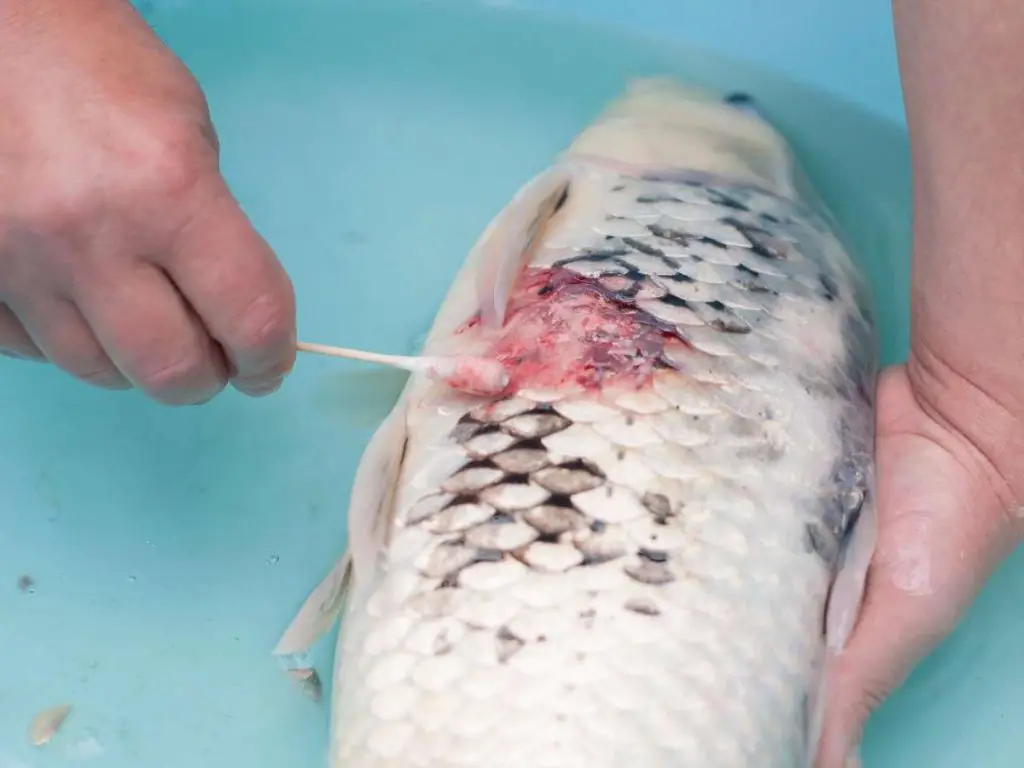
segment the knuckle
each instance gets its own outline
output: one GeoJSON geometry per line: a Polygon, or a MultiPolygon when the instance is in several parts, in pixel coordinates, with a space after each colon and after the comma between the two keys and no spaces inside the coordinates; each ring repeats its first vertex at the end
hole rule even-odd
{"type": "Polygon", "coordinates": [[[210,175],[210,171],[215,167],[212,161],[215,155],[214,149],[202,129],[193,123],[178,121],[169,121],[152,128],[144,144],[137,152],[136,160],[132,165],[133,181],[135,186],[141,186],[144,192],[162,199],[177,199],[190,195],[210,175]]]}

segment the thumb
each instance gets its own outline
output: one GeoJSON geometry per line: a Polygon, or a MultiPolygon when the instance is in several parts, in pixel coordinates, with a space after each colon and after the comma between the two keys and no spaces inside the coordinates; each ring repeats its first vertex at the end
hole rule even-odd
{"type": "Polygon", "coordinates": [[[1005,516],[985,513],[998,507],[983,502],[985,494],[956,458],[932,438],[918,433],[879,438],[878,449],[878,544],[869,572],[861,616],[846,648],[829,659],[826,669],[825,710],[817,764],[818,768],[852,768],[859,765],[858,750],[864,727],[870,714],[904,681],[910,670],[952,630],[962,613],[992,571],[1005,548],[1005,516]]]}

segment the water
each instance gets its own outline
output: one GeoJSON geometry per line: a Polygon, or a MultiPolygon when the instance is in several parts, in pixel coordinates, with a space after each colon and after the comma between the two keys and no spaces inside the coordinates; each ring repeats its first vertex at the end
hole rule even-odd
{"type": "MultiPolygon", "coordinates": [[[[0,437],[1,536],[0,652],[0,768],[76,765],[219,768],[322,765],[327,709],[305,698],[268,654],[302,598],[335,558],[344,538],[344,507],[359,454],[402,385],[402,377],[339,361],[304,357],[282,392],[266,401],[251,401],[229,394],[202,409],[164,410],[132,394],[92,392],[41,366],[0,363],[0,397],[10,404],[0,437]],[[25,731],[35,711],[65,702],[76,707],[60,736],[42,752],[27,747],[25,731]]],[[[238,2],[153,4],[151,19],[206,87],[224,149],[224,170],[250,215],[280,254],[297,287],[301,336],[307,340],[412,352],[470,245],[493,214],[632,76],[673,72],[710,87],[750,90],[793,141],[830,206],[838,214],[875,285],[887,362],[901,359],[907,344],[908,161],[905,137],[896,127],[822,96],[710,55],[504,9],[392,0],[358,4],[238,2]]],[[[1024,682],[1016,662],[1024,627],[1011,593],[1024,579],[1020,560],[1005,567],[960,630],[885,708],[870,730],[865,755],[870,768],[978,765],[1020,765],[1024,751],[1013,752],[1012,717],[1024,704],[1024,682]]]]}

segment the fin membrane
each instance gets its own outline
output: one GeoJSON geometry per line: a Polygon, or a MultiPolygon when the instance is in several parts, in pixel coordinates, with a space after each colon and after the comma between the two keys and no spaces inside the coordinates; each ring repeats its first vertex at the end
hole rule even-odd
{"type": "Polygon", "coordinates": [[[482,322],[488,327],[497,328],[503,324],[508,301],[519,273],[528,262],[535,247],[543,238],[543,233],[548,222],[561,207],[569,194],[572,178],[570,165],[558,163],[529,181],[487,227],[474,249],[481,257],[478,279],[479,304],[482,322]]]}

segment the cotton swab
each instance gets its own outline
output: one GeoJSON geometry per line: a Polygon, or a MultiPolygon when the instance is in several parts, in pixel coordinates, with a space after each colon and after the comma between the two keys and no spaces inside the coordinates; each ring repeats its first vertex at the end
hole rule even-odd
{"type": "Polygon", "coordinates": [[[510,377],[504,366],[497,360],[474,356],[404,356],[378,353],[355,349],[303,342],[297,342],[298,351],[333,357],[377,363],[413,372],[423,373],[432,378],[443,381],[452,388],[472,394],[483,395],[494,395],[500,393],[509,385],[510,377]]]}

